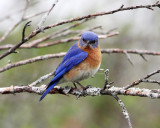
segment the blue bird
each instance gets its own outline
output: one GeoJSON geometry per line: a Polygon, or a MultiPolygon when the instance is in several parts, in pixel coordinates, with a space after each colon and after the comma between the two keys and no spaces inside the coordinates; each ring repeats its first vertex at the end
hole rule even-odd
{"type": "Polygon", "coordinates": [[[42,95],[40,99],[40,101],[46,96],[55,85],[60,84],[66,82],[72,82],[76,88],[76,84],[83,86],[78,82],[80,81],[88,78],[93,76],[98,70],[100,66],[101,62],[101,53],[98,41],[98,37],[96,33],[89,31],[85,31],[81,36],[80,40],[75,43],[68,51],[61,62],[56,70],[55,75],[48,85],[45,91],[42,95]]]}

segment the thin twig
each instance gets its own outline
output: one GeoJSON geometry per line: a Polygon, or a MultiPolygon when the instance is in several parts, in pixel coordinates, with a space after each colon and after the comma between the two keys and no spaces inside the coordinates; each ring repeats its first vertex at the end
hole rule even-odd
{"type": "Polygon", "coordinates": [[[23,10],[23,12],[22,16],[19,21],[15,24],[6,32],[4,34],[0,39],[0,42],[4,41],[11,32],[22,22],[27,9],[30,3],[30,1],[28,0],[26,0],[26,4],[23,10]]]}
{"type": "Polygon", "coordinates": [[[63,33],[70,29],[78,26],[88,21],[88,19],[86,19],[84,20],[79,22],[75,24],[71,25],[59,30],[59,31],[56,32],[47,36],[41,38],[30,42],[25,45],[27,45],[31,47],[33,47],[40,43],[41,42],[45,41],[51,38],[56,38],[61,36],[61,33],[63,33]]]}
{"type": "MultiPolygon", "coordinates": [[[[149,8],[160,7],[160,4],[154,3],[156,4],[148,5],[143,5],[128,7],[119,8],[111,11],[103,12],[99,13],[91,14],[85,16],[74,18],[67,20],[62,21],[55,24],[54,24],[47,26],[43,27],[43,30],[49,29],[54,27],[69,23],[76,21],[79,21],[85,19],[92,18],[98,16],[107,15],[122,11],[128,10],[132,10],[142,8],[147,8],[147,10],[149,6],[149,8]]],[[[38,34],[42,32],[40,29],[37,29],[31,33],[25,40],[25,42],[36,36],[38,34]]],[[[7,51],[8,52],[6,52],[0,56],[0,60],[1,59],[5,57],[10,54],[11,54],[11,53],[7,51]]]]}
{"type": "Polygon", "coordinates": [[[148,79],[143,79],[142,82],[150,83],[154,83],[160,85],[160,81],[148,79]]]}
{"type": "Polygon", "coordinates": [[[39,61],[48,59],[55,58],[63,57],[66,53],[64,52],[60,52],[62,53],[53,54],[49,54],[41,56],[39,56],[32,58],[23,60],[13,63],[8,64],[2,68],[0,68],[0,72],[3,72],[12,68],[13,68],[24,65],[32,63],[39,61]]]}
{"type": "Polygon", "coordinates": [[[47,79],[51,76],[55,74],[55,71],[52,72],[41,77],[37,80],[27,86],[33,87],[34,86],[35,86],[43,81],[47,79]]]}
{"type": "Polygon", "coordinates": [[[159,69],[155,71],[149,74],[148,74],[144,77],[136,81],[135,81],[131,84],[124,87],[124,89],[127,89],[135,86],[140,84],[141,83],[145,80],[156,74],[160,73],[160,69],[159,69]]]}
{"type": "MultiPolygon", "coordinates": [[[[30,48],[38,48],[47,47],[62,43],[68,43],[74,41],[76,41],[80,39],[80,36],[76,37],[78,36],[74,37],[71,37],[67,39],[63,39],[50,42],[46,43],[38,44],[42,41],[44,41],[51,38],[52,36],[53,35],[49,35],[49,36],[44,37],[28,43],[24,44],[18,48],[24,48],[22,49],[27,48],[27,49],[30,48]]],[[[119,34],[118,32],[113,32],[115,33],[112,33],[104,35],[99,35],[100,40],[101,39],[104,39],[115,36],[119,34]]],[[[15,45],[9,44],[5,45],[0,46],[0,50],[5,50],[13,47],[15,45]]],[[[58,35],[56,35],[53,37],[58,37],[62,35],[62,34],[58,35]]]]}
{"type": "Polygon", "coordinates": [[[123,7],[121,7],[112,11],[103,12],[92,14],[90,14],[85,16],[69,19],[71,20],[67,20],[54,24],[44,27],[44,29],[48,29],[54,27],[64,24],[69,23],[75,21],[79,21],[84,19],[89,18],[100,16],[106,15],[113,14],[117,12],[128,10],[132,10],[141,8],[145,8],[148,9],[148,7],[151,8],[155,7],[159,7],[160,6],[159,2],[158,5],[156,2],[155,4],[149,5],[143,5],[128,7],[123,8],[125,7],[121,8],[123,7]]]}
{"type": "Polygon", "coordinates": [[[148,55],[159,56],[160,54],[160,52],[157,52],[153,51],[155,52],[148,50],[139,50],[135,49],[137,50],[129,49],[125,50],[121,49],[102,49],[101,52],[104,53],[120,53],[125,54],[126,51],[128,54],[133,54],[144,55],[148,55]]]}
{"type": "Polygon", "coordinates": [[[25,37],[25,32],[27,27],[30,26],[31,21],[28,21],[25,25],[22,32],[22,43],[24,41],[25,37]]]}
{"type": "Polygon", "coordinates": [[[117,101],[122,109],[122,112],[125,118],[126,118],[128,122],[129,128],[132,128],[132,123],[131,123],[129,114],[124,104],[120,98],[116,95],[112,95],[117,101]]]}
{"type": "Polygon", "coordinates": [[[41,29],[42,33],[44,31],[42,26],[45,22],[50,13],[58,2],[58,0],[56,0],[56,2],[52,4],[51,8],[50,8],[46,14],[42,17],[38,25],[38,28],[36,29],[41,29]]]}
{"type": "Polygon", "coordinates": [[[39,12],[28,16],[26,16],[17,21],[18,22],[14,24],[9,30],[5,32],[3,36],[0,38],[0,42],[4,41],[11,32],[19,25],[24,21],[25,21],[32,18],[40,15],[46,12],[47,11],[41,11],[43,12],[39,12]]]}
{"type": "MultiPolygon", "coordinates": [[[[16,67],[32,63],[39,61],[45,60],[53,58],[57,58],[62,57],[66,54],[66,52],[62,52],[60,53],[52,54],[48,54],[44,55],[31,58],[19,61],[19,62],[12,63],[8,64],[5,66],[1,68],[0,69],[0,73],[10,69],[16,67]]],[[[123,51],[127,51],[128,54],[133,54],[142,55],[140,54],[149,55],[160,56],[160,52],[148,51],[137,50],[133,50],[117,49],[101,49],[101,52],[104,53],[110,54],[117,53],[123,53],[123,51]]]]}
{"type": "Polygon", "coordinates": [[[124,53],[126,55],[127,59],[132,66],[134,65],[131,59],[129,54],[128,54],[126,50],[124,53]]]}
{"type": "Polygon", "coordinates": [[[21,42],[15,45],[6,52],[0,56],[0,60],[1,59],[10,54],[16,52],[14,51],[22,45],[22,44],[26,42],[26,40],[23,36],[24,36],[25,30],[27,26],[30,26],[30,23],[29,25],[30,22],[31,21],[27,22],[25,26],[24,27],[22,34],[22,40],[21,42]]]}

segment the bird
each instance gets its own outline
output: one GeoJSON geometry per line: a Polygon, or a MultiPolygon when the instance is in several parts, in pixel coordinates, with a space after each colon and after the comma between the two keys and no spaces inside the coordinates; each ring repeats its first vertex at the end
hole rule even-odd
{"type": "Polygon", "coordinates": [[[99,39],[97,34],[91,31],[86,31],[84,32],[83,32],[80,38],[81,39],[74,44],[73,44],[66,54],[57,68],[55,72],[55,74],[53,78],[49,83],[44,92],[40,98],[40,101],[49,93],[51,89],[52,89],[57,85],[66,82],[72,82],[75,87],[78,87],[75,85],[79,84],[82,88],[86,88],[84,86],[79,83],[81,81],[85,79],[87,79],[91,77],[97,72],[100,67],[101,63],[101,53],[99,43],[99,39]]]}

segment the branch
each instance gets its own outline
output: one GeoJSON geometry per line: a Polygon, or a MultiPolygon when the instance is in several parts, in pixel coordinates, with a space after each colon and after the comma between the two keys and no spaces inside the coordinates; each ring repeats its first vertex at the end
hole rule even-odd
{"type": "MultiPolygon", "coordinates": [[[[49,29],[54,27],[59,26],[64,24],[69,23],[76,21],[80,21],[81,20],[95,17],[100,16],[106,15],[113,14],[117,12],[128,10],[132,10],[141,8],[145,8],[150,9],[156,7],[160,7],[160,5],[157,1],[157,3],[150,5],[142,5],[129,7],[125,7],[125,9],[122,5],[120,8],[110,11],[106,12],[102,12],[88,15],[80,17],[74,18],[67,20],[62,21],[55,24],[54,24],[47,26],[43,27],[43,30],[49,29]]],[[[42,32],[41,29],[37,29],[31,33],[24,41],[26,42],[37,35],[38,34],[42,32]]],[[[11,53],[7,54],[8,50],[7,52],[1,55],[0,58],[1,59],[5,57],[11,53]]]]}
{"type": "Polygon", "coordinates": [[[119,53],[126,54],[124,53],[133,54],[144,55],[148,55],[159,56],[160,54],[160,52],[151,51],[147,50],[139,50],[125,49],[127,50],[123,49],[102,49],[101,51],[102,53],[106,53],[110,54],[111,53],[119,53]]]}
{"type": "MultiPolygon", "coordinates": [[[[38,48],[47,47],[62,43],[68,43],[74,41],[76,41],[80,39],[80,36],[72,37],[65,39],[58,40],[46,43],[39,44],[40,42],[45,41],[48,39],[53,38],[59,37],[63,35],[64,36],[61,32],[60,36],[59,33],[57,34],[49,35],[45,37],[38,39],[28,43],[22,45],[18,48],[24,49],[25,48],[29,49],[27,48],[38,48]]],[[[99,35],[100,40],[101,39],[105,39],[110,37],[115,36],[119,34],[118,32],[113,32],[115,33],[111,33],[103,35],[99,35]]],[[[9,44],[5,45],[0,46],[0,50],[5,50],[13,47],[15,45],[9,44]]],[[[74,31],[70,33],[74,33],[75,32],[76,34],[76,31],[74,31]]]]}
{"type": "MultiPolygon", "coordinates": [[[[18,20],[9,30],[4,33],[4,34],[0,39],[0,43],[5,40],[10,33],[19,25],[24,21],[25,21],[32,18],[40,15],[48,11],[41,11],[43,12],[39,12],[31,15],[26,16],[25,17],[23,13],[23,17],[20,17],[22,18],[18,20]]],[[[26,11],[24,8],[23,11],[26,11]]]]}
{"type": "MultiPolygon", "coordinates": [[[[105,86],[101,88],[88,86],[88,88],[84,89],[72,88],[74,87],[67,86],[63,88],[59,86],[55,86],[49,93],[50,94],[61,94],[66,95],[70,94],[75,95],[78,99],[79,97],[94,96],[109,95],[114,97],[118,102],[122,109],[122,112],[126,119],[127,119],[129,126],[129,128],[132,128],[132,126],[129,115],[126,108],[125,108],[124,104],[118,96],[119,95],[123,95],[136,96],[153,98],[157,99],[160,98],[160,89],[156,89],[152,90],[148,89],[144,89],[127,87],[117,87],[111,86],[113,87],[108,86],[108,78],[109,70],[106,70],[105,73],[105,86]],[[106,88],[107,87],[109,88],[106,88]]],[[[41,85],[40,87],[36,87],[34,86],[40,83],[54,74],[54,72],[52,72],[50,73],[39,78],[39,79],[27,86],[16,86],[6,87],[0,88],[0,93],[3,94],[12,94],[26,92],[40,94],[38,95],[43,94],[46,88],[46,85],[41,85]]],[[[146,79],[158,73],[160,73],[160,70],[158,70],[154,72],[149,74],[145,77],[142,79],[146,79]]],[[[138,85],[141,82],[137,82],[138,85]]],[[[135,83],[134,81],[133,83],[135,83]]]]}
{"type": "MultiPolygon", "coordinates": [[[[136,81],[135,81],[131,84],[124,87],[124,89],[127,89],[135,86],[141,84],[139,83],[146,82],[147,80],[147,79],[156,74],[160,73],[160,69],[159,69],[155,71],[149,74],[148,74],[144,77],[136,81]]],[[[157,82],[154,81],[154,83],[157,83],[159,84],[158,80],[157,82]]],[[[152,84],[153,82],[153,81],[151,82],[152,84]]],[[[148,82],[149,82],[150,81],[148,81],[148,82]]]]}
{"type": "Polygon", "coordinates": [[[4,54],[0,55],[0,59],[1,59],[10,54],[16,52],[14,51],[22,45],[22,44],[26,42],[26,40],[24,36],[25,36],[25,31],[27,26],[30,26],[30,22],[32,21],[30,21],[26,23],[23,29],[22,36],[22,38],[21,42],[15,45],[6,52],[4,54]]]}
{"type": "MultiPolygon", "coordinates": [[[[76,89],[72,87],[67,86],[63,88],[64,87],[56,86],[50,91],[49,95],[50,94],[69,94],[74,95],[78,97],[93,96],[109,95],[112,96],[112,94],[116,93],[117,95],[134,96],[142,97],[146,97],[154,99],[156,99],[160,98],[160,89],[147,89],[133,88],[125,89],[122,87],[115,87],[113,86],[108,89],[106,89],[102,91],[103,88],[93,87],[91,87],[85,90],[81,89],[76,89]],[[69,93],[64,93],[67,92],[69,93]]],[[[0,89],[0,93],[3,94],[21,93],[27,92],[30,93],[35,93],[41,95],[45,90],[46,85],[43,85],[39,87],[31,86],[20,86],[2,87],[0,89]]]]}
{"type": "Polygon", "coordinates": [[[41,29],[42,33],[44,31],[42,26],[45,22],[50,13],[58,2],[58,0],[54,3],[53,3],[51,7],[45,15],[43,16],[38,25],[38,28],[36,29],[41,29]]]}
{"type": "Polygon", "coordinates": [[[124,104],[120,98],[116,95],[113,95],[113,96],[117,101],[122,109],[122,112],[125,117],[126,118],[128,122],[129,128],[132,128],[132,125],[130,119],[129,114],[124,104]]]}
{"type": "Polygon", "coordinates": [[[19,21],[8,30],[0,39],[0,43],[1,42],[6,39],[9,34],[22,22],[27,9],[28,9],[28,7],[30,3],[30,1],[28,0],[26,0],[26,4],[23,10],[23,12],[22,16],[19,21]]]}
{"type": "Polygon", "coordinates": [[[146,8],[147,9],[156,7],[160,7],[160,5],[157,1],[155,4],[149,5],[142,5],[129,7],[125,7],[125,8],[121,6],[120,8],[110,11],[97,13],[94,14],[90,14],[85,16],[69,19],[71,20],[65,20],[58,23],[54,24],[44,27],[44,29],[48,29],[54,27],[64,24],[76,21],[79,21],[84,19],[89,18],[100,16],[112,14],[122,11],[129,10],[133,10],[141,8],[146,8]]]}
{"type": "MultiPolygon", "coordinates": [[[[50,92],[50,94],[69,94],[77,96],[75,97],[93,96],[110,95],[110,96],[117,95],[137,96],[142,97],[146,97],[153,98],[155,99],[160,98],[160,89],[144,89],[129,87],[130,88],[122,87],[114,87],[114,86],[107,88],[104,89],[104,87],[101,88],[97,87],[89,87],[86,89],[85,90],[83,89],[74,88],[69,86],[64,87],[64,88],[59,86],[55,86],[50,92]]],[[[36,85],[47,79],[55,73],[53,72],[50,73],[45,75],[39,78],[39,79],[32,83],[28,86],[16,86],[6,87],[0,88],[0,93],[3,94],[20,93],[26,92],[39,94],[40,95],[44,93],[46,85],[43,85],[39,87],[35,87],[35,85],[36,85]]],[[[145,77],[143,79],[145,78],[146,79],[156,74],[160,73],[160,69],[149,74],[145,77]]],[[[108,73],[105,73],[106,77],[105,76],[105,81],[108,81],[108,73]]],[[[108,85],[108,82],[104,82],[107,83],[108,85]]]]}
{"type": "MultiPolygon", "coordinates": [[[[1,68],[0,69],[0,73],[10,69],[16,67],[32,63],[39,61],[41,61],[49,59],[62,57],[67,53],[65,52],[60,52],[62,53],[53,54],[49,54],[35,57],[28,59],[22,60],[14,63],[10,63],[5,66],[1,68]]],[[[160,56],[160,52],[149,51],[145,50],[144,51],[142,50],[133,50],[117,49],[101,49],[101,52],[104,53],[110,54],[117,53],[123,53],[125,51],[129,54],[145,55],[147,55],[160,56]]]]}

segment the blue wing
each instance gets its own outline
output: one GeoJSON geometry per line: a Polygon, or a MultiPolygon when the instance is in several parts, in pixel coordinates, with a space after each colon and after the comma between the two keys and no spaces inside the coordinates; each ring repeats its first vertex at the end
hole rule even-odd
{"type": "Polygon", "coordinates": [[[41,97],[40,100],[41,101],[49,92],[59,81],[63,76],[64,74],[70,70],[75,66],[82,62],[88,55],[88,53],[83,51],[83,50],[78,47],[77,43],[75,43],[68,51],[66,55],[64,57],[62,61],[59,65],[57,69],[56,70],[55,75],[54,77],[48,85],[47,89],[46,90],[41,97]]]}

